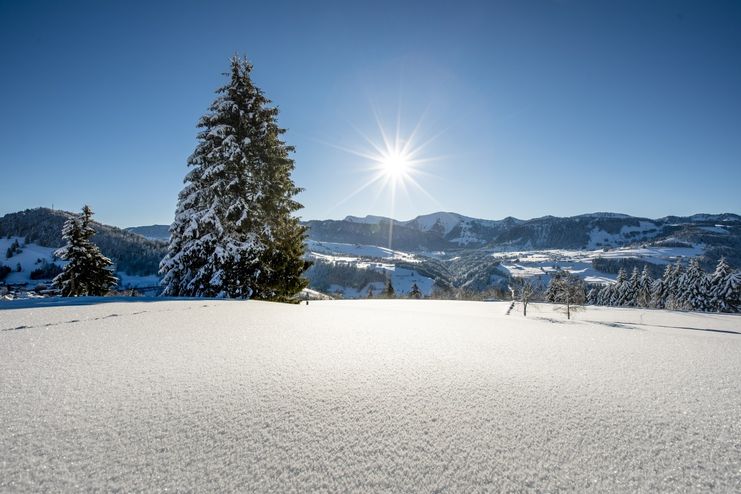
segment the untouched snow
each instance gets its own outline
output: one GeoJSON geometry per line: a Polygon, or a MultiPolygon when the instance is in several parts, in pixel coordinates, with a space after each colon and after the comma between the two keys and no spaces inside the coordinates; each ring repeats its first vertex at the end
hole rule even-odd
{"type": "Polygon", "coordinates": [[[110,491],[374,492],[619,491],[738,491],[741,486],[741,323],[739,316],[706,315],[589,307],[569,322],[550,305],[530,305],[527,319],[516,311],[505,317],[508,304],[440,301],[312,301],[309,305],[203,300],[130,302],[78,299],[73,306],[53,307],[55,300],[0,303],[0,492],[105,490],[110,491]]]}

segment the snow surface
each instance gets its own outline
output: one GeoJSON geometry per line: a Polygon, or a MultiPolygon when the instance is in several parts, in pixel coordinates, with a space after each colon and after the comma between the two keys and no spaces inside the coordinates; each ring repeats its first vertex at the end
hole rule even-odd
{"type": "Polygon", "coordinates": [[[432,301],[313,301],[308,305],[203,300],[122,302],[118,299],[77,299],[74,306],[50,307],[55,300],[0,303],[0,395],[0,492],[76,491],[355,492],[640,491],[739,491],[741,485],[741,320],[738,316],[590,308],[569,322],[549,305],[530,305],[527,320],[517,311],[506,317],[507,303],[432,301]]]}

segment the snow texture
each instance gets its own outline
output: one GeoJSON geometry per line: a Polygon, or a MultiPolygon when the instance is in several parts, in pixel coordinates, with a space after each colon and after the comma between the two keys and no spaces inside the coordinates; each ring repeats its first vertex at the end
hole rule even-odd
{"type": "Polygon", "coordinates": [[[80,491],[343,492],[660,491],[737,491],[741,490],[741,321],[737,316],[589,307],[569,322],[549,304],[529,305],[527,320],[516,309],[506,317],[507,303],[432,301],[313,301],[308,305],[206,300],[122,302],[118,299],[77,299],[74,306],[53,307],[48,300],[0,303],[0,492],[80,491]]]}

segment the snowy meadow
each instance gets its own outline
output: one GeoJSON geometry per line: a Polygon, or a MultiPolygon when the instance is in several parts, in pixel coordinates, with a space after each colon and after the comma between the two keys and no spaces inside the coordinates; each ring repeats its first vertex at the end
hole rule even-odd
{"type": "Polygon", "coordinates": [[[530,304],[526,319],[518,306],[507,316],[508,303],[391,300],[325,301],[296,305],[251,301],[82,299],[68,306],[52,300],[6,302],[0,311],[0,451],[0,492],[22,492],[88,490],[156,491],[347,492],[487,492],[508,490],[677,491],[735,491],[741,487],[741,319],[737,316],[587,306],[570,321],[551,304],[530,304]]]}

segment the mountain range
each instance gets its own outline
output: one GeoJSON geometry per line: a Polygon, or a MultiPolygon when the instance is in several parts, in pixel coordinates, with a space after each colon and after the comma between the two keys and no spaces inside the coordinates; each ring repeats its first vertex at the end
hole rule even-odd
{"type": "MultiPolygon", "coordinates": [[[[359,245],[390,246],[397,250],[430,255],[462,253],[557,249],[610,249],[626,245],[649,244],[653,246],[680,247],[702,244],[707,265],[725,255],[733,265],[741,265],[741,216],[732,213],[712,214],[698,214],[684,217],[674,216],[652,219],[616,213],[592,213],[569,217],[547,216],[526,220],[509,217],[499,220],[478,219],[450,212],[437,212],[402,221],[380,216],[348,216],[341,220],[311,220],[304,223],[309,229],[309,240],[359,245]]],[[[95,239],[104,253],[115,260],[121,268],[132,274],[149,275],[156,273],[158,264],[165,251],[165,241],[169,236],[168,225],[150,225],[123,229],[97,223],[98,234],[95,239]]],[[[0,218],[0,236],[17,236],[42,246],[57,247],[62,245],[61,226],[70,213],[43,207],[5,215],[0,218]]]]}
{"type": "MultiPolygon", "coordinates": [[[[616,213],[592,213],[569,217],[547,216],[526,220],[509,217],[499,220],[478,219],[451,212],[437,212],[402,221],[380,216],[348,216],[341,220],[311,220],[304,223],[309,229],[309,239],[319,241],[384,246],[411,252],[425,252],[482,249],[504,250],[531,249],[586,249],[607,248],[647,241],[656,242],[735,246],[733,238],[741,236],[741,216],[732,213],[712,214],[697,214],[685,217],[671,216],[655,219],[637,217],[616,213]]],[[[169,234],[167,225],[152,225],[143,227],[134,227],[126,229],[152,239],[167,239],[169,234]]]]}

